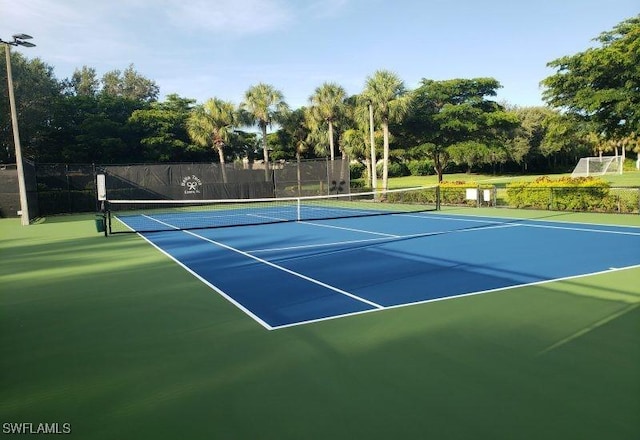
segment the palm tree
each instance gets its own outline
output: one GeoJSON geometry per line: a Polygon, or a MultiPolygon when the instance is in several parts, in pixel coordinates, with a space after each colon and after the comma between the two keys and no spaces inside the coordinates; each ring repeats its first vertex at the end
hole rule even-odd
{"type": "Polygon", "coordinates": [[[372,107],[378,118],[381,122],[383,131],[383,190],[388,190],[389,135],[389,122],[397,122],[408,113],[410,101],[405,89],[403,81],[394,73],[384,70],[379,70],[367,79],[365,89],[362,96],[372,107]]]}
{"type": "Polygon", "coordinates": [[[306,124],[306,114],[308,109],[303,107],[303,108],[292,111],[282,122],[282,128],[290,138],[295,150],[297,165],[297,178],[298,196],[300,196],[302,192],[302,187],[301,182],[302,178],[301,173],[301,155],[308,151],[309,144],[308,140],[309,134],[309,130],[306,124]]]}
{"type": "Polygon", "coordinates": [[[274,122],[278,122],[289,112],[289,108],[285,101],[282,92],[267,84],[260,83],[249,88],[245,93],[244,100],[240,106],[243,111],[248,123],[252,125],[257,124],[262,133],[263,154],[265,165],[265,179],[269,181],[269,162],[267,144],[267,128],[274,122]]]}
{"type": "Polygon", "coordinates": [[[325,122],[328,126],[328,136],[331,162],[335,158],[334,135],[334,126],[336,121],[342,112],[344,107],[344,102],[347,96],[344,88],[335,83],[325,83],[315,89],[315,93],[308,99],[311,105],[310,109],[311,113],[315,119],[325,122]]]}
{"type": "Polygon", "coordinates": [[[344,131],[341,136],[341,144],[343,147],[345,153],[350,160],[356,160],[360,162],[364,161],[366,168],[367,177],[369,182],[371,182],[371,162],[369,152],[369,133],[360,129],[352,128],[344,131]]]}
{"type": "Polygon", "coordinates": [[[371,148],[372,138],[372,134],[370,130],[369,105],[367,101],[363,100],[361,96],[356,95],[350,98],[346,101],[345,114],[347,121],[345,125],[353,127],[343,132],[340,138],[340,143],[349,160],[356,160],[365,164],[368,184],[375,188],[372,172],[375,172],[375,165],[371,167],[372,161],[375,163],[376,135],[373,136],[373,149],[371,148]],[[372,149],[374,153],[371,154],[372,149]]]}
{"type": "Polygon", "coordinates": [[[197,144],[204,147],[212,147],[216,149],[218,153],[220,161],[223,180],[226,183],[225,161],[223,148],[229,143],[233,129],[239,125],[239,116],[233,103],[216,98],[208,99],[203,105],[195,107],[187,120],[187,131],[192,140],[197,144]]]}

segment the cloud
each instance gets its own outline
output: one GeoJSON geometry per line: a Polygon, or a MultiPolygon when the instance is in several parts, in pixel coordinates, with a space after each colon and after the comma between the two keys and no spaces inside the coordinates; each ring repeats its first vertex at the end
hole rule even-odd
{"type": "Polygon", "coordinates": [[[340,15],[344,11],[346,7],[349,3],[349,0],[321,0],[319,1],[314,1],[309,4],[307,8],[308,14],[314,17],[319,18],[332,18],[340,15]]]}
{"type": "Polygon", "coordinates": [[[218,0],[214,2],[203,0],[190,1],[178,0],[169,0],[164,2],[166,15],[169,21],[175,26],[187,30],[195,30],[236,35],[258,34],[269,31],[281,29],[294,19],[293,13],[283,1],[275,0],[218,0]]]}

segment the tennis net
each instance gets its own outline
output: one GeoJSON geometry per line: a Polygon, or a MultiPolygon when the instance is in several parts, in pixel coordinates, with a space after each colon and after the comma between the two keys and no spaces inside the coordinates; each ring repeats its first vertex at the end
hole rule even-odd
{"type": "Polygon", "coordinates": [[[371,216],[399,213],[428,211],[438,209],[439,195],[438,186],[372,192],[302,197],[249,199],[196,200],[107,200],[104,205],[108,234],[131,232],[150,232],[213,228],[299,221],[371,216]]]}

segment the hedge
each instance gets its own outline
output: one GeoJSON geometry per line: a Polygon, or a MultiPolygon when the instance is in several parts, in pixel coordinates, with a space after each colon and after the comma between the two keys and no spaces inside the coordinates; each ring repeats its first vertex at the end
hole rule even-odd
{"type": "Polygon", "coordinates": [[[575,211],[607,211],[607,205],[611,203],[609,199],[610,189],[609,183],[599,178],[589,177],[574,178],[564,177],[554,180],[544,175],[532,182],[515,182],[507,184],[507,198],[509,206],[519,208],[547,209],[575,211]]]}
{"type": "Polygon", "coordinates": [[[479,184],[475,182],[455,181],[450,182],[444,181],[440,183],[440,192],[441,204],[446,205],[462,205],[477,206],[479,201],[467,198],[467,189],[476,189],[480,191],[488,189],[493,191],[495,187],[494,185],[486,184],[479,184]]]}

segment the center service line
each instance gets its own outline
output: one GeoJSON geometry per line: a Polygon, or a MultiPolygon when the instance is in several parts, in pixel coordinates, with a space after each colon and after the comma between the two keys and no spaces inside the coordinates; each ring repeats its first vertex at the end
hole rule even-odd
{"type": "MultiPolygon", "coordinates": [[[[354,299],[372,306],[378,309],[384,309],[384,306],[368,300],[317,280],[306,276],[283,267],[240,250],[208,238],[202,236],[187,230],[181,232],[183,232],[205,241],[209,242],[225,249],[230,250],[279,270],[280,270],[305,280],[354,299]]],[[[145,215],[144,216],[154,221],[177,230],[180,230],[175,226],[152,217],[145,215]]]]}
{"type": "Polygon", "coordinates": [[[385,309],[382,305],[378,304],[330,285],[310,277],[304,275],[281,266],[232,247],[189,231],[182,231],[185,233],[193,236],[244,256],[274,268],[285,272],[305,280],[354,299],[372,306],[378,309],[385,309]]]}

